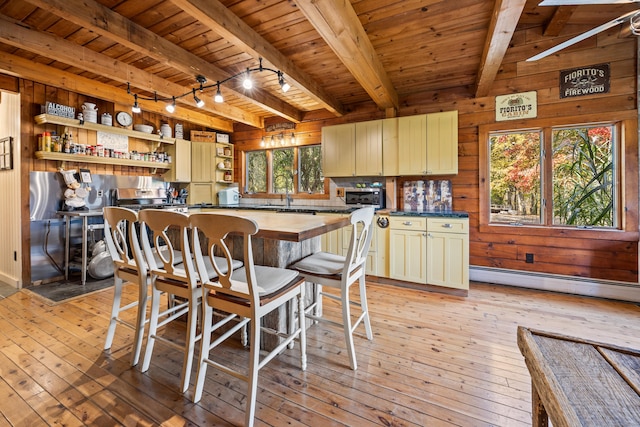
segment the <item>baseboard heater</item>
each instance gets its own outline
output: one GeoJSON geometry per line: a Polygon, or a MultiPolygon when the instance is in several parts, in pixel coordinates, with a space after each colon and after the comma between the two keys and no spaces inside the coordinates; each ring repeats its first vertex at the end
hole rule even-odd
{"type": "Polygon", "coordinates": [[[477,266],[470,266],[469,275],[470,280],[473,281],[543,290],[587,296],[634,302],[640,302],[640,284],[636,283],[613,281],[548,274],[477,266]]]}

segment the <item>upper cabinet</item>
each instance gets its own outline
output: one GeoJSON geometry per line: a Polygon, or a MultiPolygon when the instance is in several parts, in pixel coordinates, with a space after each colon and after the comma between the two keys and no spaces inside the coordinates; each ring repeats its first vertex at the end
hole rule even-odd
{"type": "Polygon", "coordinates": [[[382,132],[383,124],[381,120],[370,121],[355,123],[355,176],[382,176],[383,172],[382,132]]]}
{"type": "Polygon", "coordinates": [[[322,152],[323,172],[326,177],[349,177],[355,175],[355,124],[350,123],[332,126],[327,126],[322,128],[322,152]]]}
{"type": "Polygon", "coordinates": [[[458,173],[458,111],[445,112],[398,118],[399,160],[399,175],[446,175],[458,173]]]}
{"type": "Polygon", "coordinates": [[[458,174],[458,111],[445,112],[437,113],[427,115],[427,154],[427,175],[435,175],[458,174]]]}
{"type": "Polygon", "coordinates": [[[383,169],[383,176],[395,176],[399,175],[398,146],[398,118],[381,119],[382,125],[382,147],[383,169]]]}
{"type": "Polygon", "coordinates": [[[328,177],[424,175],[443,175],[458,174],[458,111],[446,112],[411,116],[323,127],[322,132],[323,166],[324,175],[328,177]]]}
{"type": "Polygon", "coordinates": [[[334,177],[373,176],[382,176],[383,172],[382,129],[382,120],[371,121],[323,127],[322,132],[323,170],[325,176],[334,177]]]}
{"type": "Polygon", "coordinates": [[[191,142],[187,140],[176,139],[175,144],[167,149],[172,157],[172,167],[164,176],[164,182],[170,182],[187,183],[191,181],[191,142]]]}
{"type": "Polygon", "coordinates": [[[398,151],[399,175],[422,175],[426,174],[427,168],[427,150],[426,129],[427,119],[426,115],[398,117],[398,138],[399,142],[398,151]]]}

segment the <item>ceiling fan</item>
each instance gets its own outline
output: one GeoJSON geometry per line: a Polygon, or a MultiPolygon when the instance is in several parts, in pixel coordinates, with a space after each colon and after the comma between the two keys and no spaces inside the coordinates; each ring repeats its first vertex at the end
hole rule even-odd
{"type": "MultiPolygon", "coordinates": [[[[606,30],[620,24],[629,21],[630,23],[632,32],[637,35],[640,35],[640,10],[636,10],[622,15],[610,21],[557,45],[534,56],[527,59],[528,62],[535,61],[543,58],[606,30]]],[[[611,4],[623,4],[640,3],[640,0],[543,0],[538,6],[557,6],[580,5],[611,4]]]]}

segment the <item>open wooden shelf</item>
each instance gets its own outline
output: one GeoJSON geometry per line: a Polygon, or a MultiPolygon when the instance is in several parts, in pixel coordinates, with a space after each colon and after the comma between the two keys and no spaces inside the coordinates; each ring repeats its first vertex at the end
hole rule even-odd
{"type": "Polygon", "coordinates": [[[104,157],[92,156],[43,151],[38,151],[34,153],[37,159],[50,160],[64,162],[87,163],[118,165],[138,167],[144,167],[154,169],[170,169],[172,165],[168,163],[141,161],[137,160],[104,157]]]}
{"type": "Polygon", "coordinates": [[[176,139],[177,138],[165,138],[156,134],[142,132],[120,127],[104,125],[85,121],[82,125],[78,119],[73,119],[47,114],[40,114],[35,117],[35,122],[39,124],[45,124],[47,123],[84,129],[122,135],[138,139],[151,141],[166,144],[174,144],[176,139]]]}

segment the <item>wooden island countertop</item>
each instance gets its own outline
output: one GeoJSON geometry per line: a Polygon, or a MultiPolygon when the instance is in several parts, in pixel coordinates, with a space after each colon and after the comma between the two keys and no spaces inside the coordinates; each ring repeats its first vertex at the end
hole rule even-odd
{"type": "Polygon", "coordinates": [[[255,220],[258,225],[259,230],[256,236],[265,239],[271,239],[295,242],[300,242],[346,226],[350,224],[348,215],[321,215],[281,212],[254,210],[232,209],[215,209],[201,208],[199,209],[190,209],[188,213],[194,213],[198,212],[209,213],[213,215],[230,214],[246,217],[255,220]]]}

